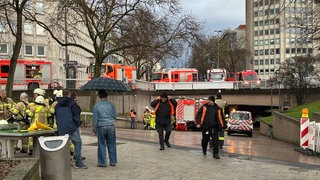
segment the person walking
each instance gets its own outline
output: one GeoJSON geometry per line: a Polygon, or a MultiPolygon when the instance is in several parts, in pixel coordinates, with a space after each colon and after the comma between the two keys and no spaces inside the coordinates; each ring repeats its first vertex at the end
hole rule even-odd
{"type": "Polygon", "coordinates": [[[201,144],[203,152],[203,156],[207,154],[207,148],[210,137],[212,137],[213,143],[213,158],[218,159],[220,159],[219,153],[218,142],[218,136],[219,130],[220,130],[226,126],[223,119],[222,112],[221,108],[216,104],[214,103],[215,101],[215,97],[213,96],[209,96],[208,98],[208,102],[201,107],[198,111],[196,115],[196,127],[199,128],[202,126],[202,137],[201,144]]]}
{"type": "Polygon", "coordinates": [[[135,129],[136,114],[136,113],[134,109],[133,108],[130,112],[131,124],[130,128],[131,126],[131,129],[135,129]]]}
{"type": "Polygon", "coordinates": [[[163,93],[153,101],[149,104],[154,108],[154,110],[153,114],[156,115],[156,128],[159,136],[160,150],[164,150],[164,143],[168,146],[166,147],[171,147],[171,143],[170,145],[169,140],[171,133],[172,128],[172,124],[171,122],[175,115],[175,109],[177,105],[177,101],[168,96],[167,93],[163,93]],[[165,136],[164,135],[164,131],[166,131],[165,136]]]}
{"type": "Polygon", "coordinates": [[[59,136],[63,135],[68,134],[71,140],[75,147],[75,159],[76,161],[75,168],[87,169],[87,167],[82,161],[82,157],[81,153],[82,149],[82,142],[79,129],[80,127],[80,116],[81,110],[77,103],[76,102],[71,96],[72,92],[66,90],[63,92],[63,96],[60,101],[56,104],[55,108],[56,122],[59,136]]]}
{"type": "Polygon", "coordinates": [[[117,116],[117,113],[115,107],[111,102],[107,101],[107,96],[108,96],[107,92],[103,90],[99,90],[98,93],[101,101],[96,104],[95,104],[93,112],[93,118],[92,125],[94,134],[96,134],[98,139],[98,153],[97,151],[98,162],[97,166],[100,167],[107,167],[106,151],[106,147],[108,148],[108,152],[110,164],[110,166],[116,166],[117,160],[116,137],[116,132],[114,124],[114,122],[117,116]]]}
{"type": "MultiPolygon", "coordinates": [[[[228,106],[227,101],[223,100],[222,97],[222,96],[220,89],[216,96],[217,97],[215,101],[216,104],[221,108],[223,113],[221,114],[225,117],[227,110],[228,106]]],[[[222,149],[224,145],[224,138],[225,130],[223,129],[222,128],[220,132],[219,130],[219,138],[218,136],[219,142],[219,148],[222,149]]]]}

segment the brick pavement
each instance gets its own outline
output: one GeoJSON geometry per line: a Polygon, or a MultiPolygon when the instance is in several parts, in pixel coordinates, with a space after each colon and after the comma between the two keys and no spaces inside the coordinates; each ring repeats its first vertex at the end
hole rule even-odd
{"type": "Polygon", "coordinates": [[[206,156],[202,155],[201,150],[196,150],[176,148],[167,148],[160,152],[158,143],[147,143],[125,140],[117,140],[118,165],[114,167],[101,168],[97,167],[97,146],[95,146],[97,141],[96,137],[88,134],[82,134],[83,146],[83,154],[86,158],[85,163],[89,168],[85,170],[72,168],[72,179],[83,180],[95,180],[104,179],[113,180],[120,179],[118,180],[135,179],[139,180],[158,179],[165,180],[188,179],[206,179],[219,178],[220,180],[227,179],[244,179],[249,180],[253,179],[270,180],[283,180],[302,179],[306,180],[319,179],[320,171],[319,166],[303,164],[297,164],[279,161],[264,159],[251,159],[243,158],[222,153],[221,159],[217,160],[213,158],[211,152],[206,156]]]}

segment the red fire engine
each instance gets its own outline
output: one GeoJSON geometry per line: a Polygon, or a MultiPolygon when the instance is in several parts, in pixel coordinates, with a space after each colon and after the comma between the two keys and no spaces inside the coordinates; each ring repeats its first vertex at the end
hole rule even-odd
{"type": "Polygon", "coordinates": [[[252,70],[246,70],[237,73],[237,79],[239,82],[239,87],[242,88],[255,88],[260,87],[260,80],[259,80],[257,72],[256,72],[252,70]]]}
{"type": "Polygon", "coordinates": [[[152,82],[197,82],[198,80],[198,70],[197,70],[193,68],[185,68],[181,69],[177,68],[173,68],[169,69],[164,69],[160,71],[154,72],[152,74],[152,82]]]}
{"type": "MultiPolygon", "coordinates": [[[[38,60],[17,60],[17,64],[16,66],[13,85],[13,89],[16,90],[31,90],[37,88],[48,89],[51,84],[52,78],[52,63],[48,61],[38,60]]],[[[0,60],[0,83],[1,89],[4,89],[6,85],[8,76],[9,76],[9,72],[10,60],[0,60]]]]}
{"type": "Polygon", "coordinates": [[[225,68],[222,68],[218,69],[211,69],[207,70],[207,79],[209,82],[226,81],[234,81],[235,79],[231,77],[229,71],[228,72],[225,68]]]}
{"type": "Polygon", "coordinates": [[[207,102],[206,100],[202,98],[198,99],[193,98],[179,97],[180,98],[176,98],[178,104],[176,110],[176,125],[175,129],[178,130],[186,131],[190,129],[193,130],[197,129],[196,128],[196,119],[195,121],[196,114],[198,110],[201,106],[207,102]]]}
{"type": "MultiPolygon", "coordinates": [[[[101,77],[117,79],[118,80],[123,80],[126,82],[132,83],[132,81],[136,80],[136,67],[132,66],[126,66],[117,64],[109,63],[103,63],[101,69],[101,77]]],[[[88,77],[90,80],[93,75],[94,71],[94,63],[87,68],[88,77]]]]}

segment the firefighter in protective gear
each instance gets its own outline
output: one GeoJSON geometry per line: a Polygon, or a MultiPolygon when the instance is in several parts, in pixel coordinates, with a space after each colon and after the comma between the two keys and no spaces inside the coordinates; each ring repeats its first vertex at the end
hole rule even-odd
{"type": "MultiPolygon", "coordinates": [[[[219,91],[216,96],[218,97],[216,99],[215,102],[222,110],[223,114],[224,117],[227,111],[228,105],[226,101],[222,99],[222,95],[220,89],[219,91]]],[[[225,130],[223,128],[219,133],[219,148],[222,149],[224,144],[224,134],[225,130]]]]}
{"type": "Polygon", "coordinates": [[[150,127],[150,122],[151,114],[149,108],[146,108],[145,112],[144,110],[143,118],[144,126],[144,130],[148,130],[150,127]]]}
{"type": "Polygon", "coordinates": [[[168,96],[167,93],[162,93],[160,96],[150,103],[150,104],[154,109],[154,113],[152,113],[156,115],[156,128],[159,136],[160,150],[164,150],[164,144],[168,145],[166,146],[171,148],[171,144],[169,142],[170,137],[172,128],[172,120],[175,115],[175,110],[177,106],[177,101],[168,96]],[[164,131],[166,132],[164,135],[164,131]]]}
{"type": "Polygon", "coordinates": [[[54,115],[55,111],[55,107],[56,105],[63,96],[63,90],[54,90],[52,99],[52,103],[50,100],[51,103],[49,103],[50,107],[49,108],[49,112],[51,115],[52,116],[48,117],[48,122],[50,126],[51,127],[55,129],[57,129],[56,120],[54,115]]]}
{"type": "Polygon", "coordinates": [[[214,96],[210,96],[209,98],[208,96],[208,103],[205,104],[201,107],[199,109],[196,115],[196,127],[198,128],[202,127],[202,137],[201,144],[203,152],[203,156],[207,154],[207,146],[210,139],[210,137],[212,137],[213,143],[213,158],[218,159],[220,159],[219,152],[219,150],[218,143],[219,145],[218,136],[220,130],[226,128],[226,125],[222,115],[221,108],[216,104],[215,103],[215,98],[214,96]]]}
{"type": "MultiPolygon", "coordinates": [[[[33,115],[29,109],[28,108],[29,104],[28,97],[28,95],[24,92],[20,94],[20,102],[14,105],[14,107],[10,109],[14,117],[15,121],[19,122],[20,126],[20,130],[26,130],[30,127],[30,123],[29,118],[30,117],[33,115]]],[[[28,138],[23,138],[22,141],[22,148],[20,152],[23,153],[27,153],[28,151],[28,138]]]]}
{"type": "Polygon", "coordinates": [[[151,111],[150,122],[150,129],[155,130],[156,128],[155,129],[156,125],[156,122],[155,121],[156,117],[154,113],[152,112],[154,111],[151,111]]]}
{"type": "Polygon", "coordinates": [[[0,120],[8,120],[12,123],[13,122],[13,118],[12,114],[10,110],[15,104],[11,98],[7,97],[7,92],[5,90],[1,90],[0,93],[0,120]]]}
{"type": "MultiPolygon", "coordinates": [[[[31,118],[31,126],[38,121],[39,122],[48,126],[49,126],[47,119],[47,118],[51,116],[50,111],[49,113],[49,109],[45,104],[45,100],[43,96],[37,96],[35,100],[35,104],[36,105],[32,106],[30,110],[33,116],[31,118]]],[[[32,138],[29,138],[29,154],[32,154],[32,138]]]]}

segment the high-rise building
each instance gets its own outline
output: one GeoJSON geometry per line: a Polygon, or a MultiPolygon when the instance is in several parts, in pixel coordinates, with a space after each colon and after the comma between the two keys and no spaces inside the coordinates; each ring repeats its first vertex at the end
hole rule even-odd
{"type": "Polygon", "coordinates": [[[250,57],[247,61],[247,67],[252,62],[252,67],[259,75],[260,79],[270,79],[278,72],[281,63],[287,61],[294,60],[295,57],[302,56],[314,56],[314,41],[312,41],[312,32],[315,20],[315,15],[314,11],[315,7],[313,0],[246,0],[246,21],[247,29],[246,34],[247,48],[250,52],[250,57]]]}

